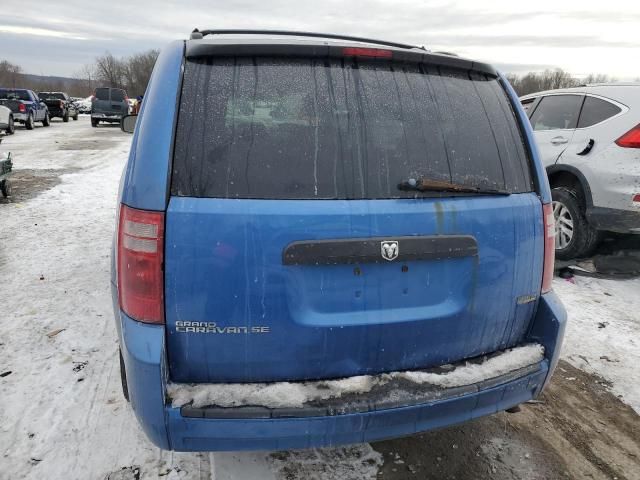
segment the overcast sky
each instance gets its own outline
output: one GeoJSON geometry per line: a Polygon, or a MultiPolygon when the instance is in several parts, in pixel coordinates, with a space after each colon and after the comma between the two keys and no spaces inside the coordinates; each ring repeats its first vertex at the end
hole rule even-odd
{"type": "Polygon", "coordinates": [[[520,73],[560,67],[578,76],[594,73],[605,73],[623,80],[640,78],[640,0],[581,1],[567,0],[536,0],[525,3],[517,0],[465,1],[422,1],[413,0],[385,1],[335,0],[306,2],[302,0],[88,0],[2,0],[0,19],[0,58],[19,64],[28,73],[49,75],[72,76],[85,64],[107,51],[117,55],[126,55],[150,48],[160,48],[169,41],[187,37],[192,28],[252,28],[304,30],[358,35],[423,45],[432,50],[446,50],[464,56],[489,62],[506,72],[520,73]]]}

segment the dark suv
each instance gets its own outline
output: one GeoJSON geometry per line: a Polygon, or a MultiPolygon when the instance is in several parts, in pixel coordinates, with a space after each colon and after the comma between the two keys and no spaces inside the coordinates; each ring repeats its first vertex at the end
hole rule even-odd
{"type": "Polygon", "coordinates": [[[118,88],[113,88],[106,87],[102,88],[96,88],[91,100],[92,101],[91,114],[91,123],[93,127],[97,127],[100,122],[115,123],[120,123],[121,119],[128,114],[129,110],[128,98],[125,90],[118,88]]]}
{"type": "Polygon", "coordinates": [[[489,65],[402,44],[322,34],[254,31],[204,31],[165,47],[155,66],[140,117],[124,118],[125,131],[138,118],[130,156],[121,184],[113,260],[112,293],[120,344],[123,387],[144,430],[156,446],[177,450],[287,449],[370,441],[437,428],[513,407],[539,395],[557,364],[566,318],[565,311],[552,290],[554,227],[549,186],[535,148],[529,123],[510,85],[489,65]]]}

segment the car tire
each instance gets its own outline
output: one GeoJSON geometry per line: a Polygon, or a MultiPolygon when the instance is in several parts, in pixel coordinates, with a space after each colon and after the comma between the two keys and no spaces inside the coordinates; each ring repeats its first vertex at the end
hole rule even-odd
{"type": "Polygon", "coordinates": [[[10,115],[9,118],[8,122],[8,126],[6,130],[7,135],[11,135],[15,133],[15,123],[14,119],[12,115],[10,115]]]}
{"type": "Polygon", "coordinates": [[[44,120],[43,118],[42,125],[45,127],[49,127],[51,122],[50,119],[50,117],[48,111],[45,115],[44,120]]]}
{"type": "Polygon", "coordinates": [[[67,111],[63,116],[62,118],[63,122],[67,123],[68,121],[69,123],[69,115],[67,111]]]}
{"type": "Polygon", "coordinates": [[[78,114],[76,111],[76,114],[72,117],[74,121],[77,121],[79,117],[78,118],[78,114]]]}
{"type": "Polygon", "coordinates": [[[92,127],[97,127],[99,123],[99,121],[97,120],[91,119],[91,123],[92,127]]]}
{"type": "Polygon", "coordinates": [[[29,114],[27,121],[25,123],[25,128],[28,130],[33,130],[35,125],[34,119],[33,118],[33,114],[29,114]]]}
{"type": "Polygon", "coordinates": [[[120,372],[121,380],[123,395],[126,401],[129,402],[129,395],[127,382],[125,365],[121,350],[119,349],[120,372]]]}
{"type": "Polygon", "coordinates": [[[6,198],[10,196],[12,192],[11,184],[8,179],[6,179],[1,182],[0,183],[0,192],[4,198],[6,198]]]}
{"type": "Polygon", "coordinates": [[[552,189],[553,210],[556,223],[556,245],[555,256],[561,260],[567,260],[589,256],[596,248],[601,238],[600,233],[590,225],[586,218],[583,206],[578,196],[579,192],[574,191],[567,187],[562,186],[552,189]]]}

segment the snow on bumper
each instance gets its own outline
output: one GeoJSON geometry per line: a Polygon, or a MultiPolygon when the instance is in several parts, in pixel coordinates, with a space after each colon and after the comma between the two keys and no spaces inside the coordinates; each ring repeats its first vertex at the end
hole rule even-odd
{"type": "MultiPolygon", "coordinates": [[[[145,433],[158,447],[180,451],[268,450],[317,447],[373,441],[416,433],[459,423],[509,408],[535,397],[541,392],[557,363],[566,321],[566,312],[552,292],[541,297],[527,342],[540,345],[514,349],[504,357],[497,356],[470,369],[465,367],[451,371],[447,374],[408,372],[366,378],[358,377],[330,385],[339,395],[331,400],[347,400],[355,396],[368,399],[354,408],[336,408],[336,404],[311,408],[290,407],[307,401],[322,400],[321,388],[294,393],[291,397],[276,395],[281,406],[265,412],[266,407],[206,407],[215,393],[208,392],[199,397],[203,409],[191,405],[177,406],[198,391],[188,389],[176,394],[180,387],[171,386],[167,381],[163,327],[138,323],[120,313],[118,320],[121,324],[121,346],[125,361],[132,406],[145,433]],[[430,384],[438,393],[434,395],[432,388],[420,404],[389,403],[389,397],[377,403],[368,401],[377,380],[393,387],[398,380],[419,385],[430,384]],[[497,371],[504,372],[489,379],[497,371]],[[171,393],[176,406],[171,404],[171,393]],[[469,383],[484,378],[481,382],[469,383]]],[[[240,400],[226,392],[227,400],[240,400]]]]}

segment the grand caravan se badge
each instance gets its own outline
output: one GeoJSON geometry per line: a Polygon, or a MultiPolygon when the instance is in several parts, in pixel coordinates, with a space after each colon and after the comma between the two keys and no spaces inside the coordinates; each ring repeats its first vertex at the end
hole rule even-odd
{"type": "Polygon", "coordinates": [[[180,321],[176,321],[175,327],[177,333],[193,333],[216,334],[265,334],[270,333],[270,326],[220,326],[215,322],[180,321]]]}

